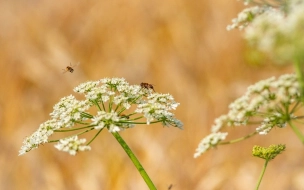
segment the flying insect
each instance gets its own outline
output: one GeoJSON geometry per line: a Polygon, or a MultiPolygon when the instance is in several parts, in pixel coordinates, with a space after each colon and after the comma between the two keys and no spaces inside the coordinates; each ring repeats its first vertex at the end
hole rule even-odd
{"type": "Polygon", "coordinates": [[[71,62],[69,67],[68,65],[65,69],[61,69],[63,70],[63,74],[67,72],[73,73],[74,72],[74,68],[80,64],[79,61],[77,64],[73,65],[72,66],[71,62]]]}

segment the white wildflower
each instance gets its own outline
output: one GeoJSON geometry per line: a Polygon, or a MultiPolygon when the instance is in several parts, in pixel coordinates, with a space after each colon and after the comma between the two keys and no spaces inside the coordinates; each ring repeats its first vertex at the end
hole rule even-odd
{"type": "Polygon", "coordinates": [[[198,157],[199,156],[208,150],[213,147],[215,147],[219,144],[218,143],[226,139],[226,137],[228,134],[229,133],[224,133],[218,132],[216,133],[212,133],[203,139],[199,144],[198,148],[196,149],[196,153],[194,154],[194,158],[198,157]]]}
{"type": "Polygon", "coordinates": [[[164,126],[168,126],[168,124],[181,128],[182,127],[182,123],[178,120],[173,118],[174,114],[170,112],[170,110],[174,110],[180,104],[175,102],[172,96],[168,94],[163,94],[153,93],[146,98],[149,100],[139,103],[136,110],[134,111],[137,113],[143,113],[145,118],[147,119],[147,124],[149,125],[152,121],[157,120],[162,122],[164,126]]]}
{"type": "Polygon", "coordinates": [[[76,87],[74,89],[75,92],[82,93],[87,93],[91,91],[98,85],[99,85],[100,81],[87,81],[89,82],[82,83],[76,87]]]}
{"type": "Polygon", "coordinates": [[[84,112],[90,108],[91,107],[91,103],[87,100],[81,101],[76,100],[75,96],[70,95],[61,99],[54,107],[54,111],[50,114],[53,119],[57,119],[61,122],[63,127],[70,127],[74,125],[75,121],[79,120],[86,119],[81,117],[80,112],[84,112]]]}
{"type": "Polygon", "coordinates": [[[54,132],[54,130],[61,128],[61,125],[63,124],[58,123],[54,118],[43,123],[39,126],[38,130],[34,132],[31,136],[25,138],[25,139],[23,142],[23,147],[22,145],[20,152],[19,150],[19,155],[22,155],[31,150],[36,148],[40,145],[48,142],[48,137],[52,135],[54,132]]]}
{"type": "Polygon", "coordinates": [[[56,148],[61,151],[67,152],[71,155],[77,155],[75,154],[79,151],[84,151],[91,150],[91,147],[86,145],[84,145],[86,141],[86,139],[78,139],[78,136],[74,136],[69,138],[64,139],[60,139],[58,143],[58,144],[55,145],[55,149],[56,148]]]}
{"type": "MultiPolygon", "coordinates": [[[[171,110],[175,110],[179,104],[175,102],[172,96],[168,94],[161,94],[152,92],[147,96],[140,85],[130,85],[122,78],[107,78],[97,81],[91,81],[81,84],[74,88],[74,91],[84,95],[86,99],[82,101],[78,100],[72,95],[62,98],[54,107],[54,111],[50,114],[52,119],[40,125],[39,129],[30,136],[25,139],[19,155],[24,154],[32,149],[37,148],[40,144],[57,141],[47,139],[55,132],[65,132],[80,131],[80,135],[93,130],[99,130],[98,135],[101,130],[105,128],[112,133],[121,131],[143,123],[141,120],[145,117],[148,124],[161,122],[165,126],[174,126],[182,129],[183,125],[182,122],[175,118],[171,110]],[[93,107],[95,108],[90,113],[88,110],[93,107]]],[[[76,135],[74,138],[61,139],[55,148],[68,152],[74,156],[78,150],[86,150],[90,147],[81,145],[86,141],[82,139],[80,141],[76,135]]]]}
{"type": "Polygon", "coordinates": [[[251,124],[255,124],[259,126],[255,130],[261,135],[266,135],[275,127],[284,128],[290,120],[302,118],[295,116],[293,106],[297,105],[298,107],[302,106],[300,99],[299,83],[295,74],[287,74],[281,76],[277,79],[274,77],[258,82],[248,88],[244,96],[242,96],[229,105],[229,109],[228,113],[215,119],[214,124],[211,129],[211,136],[207,136],[201,143],[200,148],[200,153],[208,150],[211,145],[208,143],[216,133],[220,133],[221,129],[226,126],[230,127],[235,126],[243,126],[251,124]]]}
{"type": "Polygon", "coordinates": [[[105,127],[109,128],[111,124],[113,129],[113,127],[112,125],[115,125],[119,120],[118,114],[117,113],[113,111],[109,113],[109,112],[102,111],[98,111],[96,117],[95,115],[92,119],[92,125],[96,126],[95,127],[95,129],[101,129],[105,127]]]}
{"type": "Polygon", "coordinates": [[[231,30],[236,28],[241,30],[243,29],[250,24],[250,23],[256,16],[261,14],[271,8],[266,7],[263,7],[256,6],[248,8],[247,8],[243,10],[243,11],[239,13],[237,18],[232,19],[232,24],[227,26],[227,30],[231,30]]]}
{"type": "Polygon", "coordinates": [[[270,8],[254,18],[250,24],[246,27],[245,34],[245,38],[251,45],[255,47],[266,55],[279,63],[287,63],[294,60],[298,55],[303,55],[304,48],[304,41],[302,36],[304,31],[303,27],[304,15],[304,0],[290,0],[278,5],[276,8],[270,8]]]}

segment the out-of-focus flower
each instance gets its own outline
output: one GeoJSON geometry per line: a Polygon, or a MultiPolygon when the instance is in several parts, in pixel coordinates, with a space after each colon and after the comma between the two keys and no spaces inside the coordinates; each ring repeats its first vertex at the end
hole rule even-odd
{"type": "MultiPolygon", "coordinates": [[[[229,30],[234,28],[243,29],[245,38],[251,46],[256,48],[260,51],[263,52],[278,63],[288,63],[297,60],[304,60],[304,39],[303,37],[304,29],[303,25],[304,21],[304,0],[291,0],[289,1],[277,1],[272,4],[271,2],[261,2],[256,6],[244,9],[238,16],[236,19],[233,19],[232,24],[227,27],[229,30]]],[[[250,2],[257,2],[246,0],[246,5],[250,2]]]]}
{"type": "Polygon", "coordinates": [[[297,78],[293,73],[280,76],[277,80],[275,77],[260,81],[253,85],[248,87],[247,92],[242,96],[229,105],[229,109],[228,113],[217,118],[214,123],[211,129],[212,133],[202,140],[195,154],[195,158],[213,146],[217,146],[222,141],[226,139],[227,133],[221,131],[225,126],[232,127],[242,126],[257,125],[256,132],[262,135],[268,134],[274,127],[285,128],[290,121],[303,118],[303,116],[296,116],[295,112],[303,105],[300,98],[299,84],[297,78]],[[220,140],[213,140],[218,139],[220,140]]]}

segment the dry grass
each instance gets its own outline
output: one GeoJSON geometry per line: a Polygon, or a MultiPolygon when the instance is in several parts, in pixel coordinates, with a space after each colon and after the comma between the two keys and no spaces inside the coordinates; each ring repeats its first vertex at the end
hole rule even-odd
{"type": "MultiPolygon", "coordinates": [[[[21,157],[17,157],[23,138],[36,130],[40,123],[48,119],[53,105],[62,97],[72,93],[72,88],[81,82],[108,77],[123,77],[132,84],[147,82],[154,84],[157,92],[171,93],[181,105],[175,115],[185,123],[184,131],[174,128],[164,128],[160,125],[138,127],[122,132],[123,137],[134,151],[159,190],[166,189],[173,183],[172,190],[231,189],[253,189],[262,166],[263,162],[251,156],[251,149],[254,144],[267,145],[274,143],[287,143],[287,151],[270,164],[260,189],[303,189],[303,147],[300,142],[289,129],[277,130],[265,137],[255,137],[246,142],[223,147],[209,152],[197,159],[193,159],[193,153],[199,142],[208,133],[214,118],[225,112],[229,103],[244,92],[247,85],[259,80],[283,73],[292,69],[267,66],[259,67],[245,64],[243,45],[238,31],[226,32],[225,27],[241,8],[242,4],[235,1],[220,0],[192,1],[160,1],[142,1],[130,0],[102,1],[92,0],[79,2],[70,0],[64,1],[0,1],[0,74],[1,78],[0,97],[0,138],[2,150],[0,156],[0,189],[20,189],[24,190],[41,189],[47,190],[122,189],[133,190],[147,188],[137,171],[119,145],[109,133],[103,132],[92,145],[93,150],[73,157],[57,151],[50,145],[46,145],[21,157]],[[71,63],[81,62],[73,74],[67,73],[63,75],[60,71],[71,63]]],[[[237,137],[254,130],[249,128],[242,131],[234,130],[237,137]]]]}

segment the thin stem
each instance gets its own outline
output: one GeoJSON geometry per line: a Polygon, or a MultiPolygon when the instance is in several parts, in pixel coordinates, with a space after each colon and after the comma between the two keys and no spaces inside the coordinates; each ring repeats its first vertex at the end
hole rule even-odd
{"type": "Polygon", "coordinates": [[[298,107],[298,105],[302,102],[298,101],[297,102],[292,109],[291,108],[290,114],[293,114],[296,110],[298,107]]]}
{"type": "Polygon", "coordinates": [[[83,129],[98,126],[96,125],[91,125],[87,126],[78,128],[67,129],[63,130],[54,130],[54,132],[67,132],[79,130],[83,129]]]}
{"type": "Polygon", "coordinates": [[[96,134],[87,144],[88,145],[93,142],[93,141],[100,133],[103,129],[102,127],[96,134]]]}
{"type": "Polygon", "coordinates": [[[94,117],[90,114],[85,112],[80,112],[81,116],[88,118],[92,118],[94,117]]]}
{"type": "MultiPolygon", "coordinates": [[[[122,103],[119,103],[116,107],[114,111],[115,112],[117,112],[117,111],[120,107],[122,103]]],[[[118,112],[118,115],[121,113],[122,112],[118,112]]]]}
{"type": "MultiPolygon", "coordinates": [[[[131,120],[137,120],[143,118],[143,116],[140,116],[138,117],[131,120]]],[[[131,116],[131,115],[130,114],[130,116],[131,116]]]]}
{"type": "Polygon", "coordinates": [[[120,144],[127,154],[139,172],[140,174],[143,178],[150,190],[156,190],[156,188],[155,186],[144,169],[141,164],[136,157],[132,151],[126,143],[119,134],[120,133],[114,132],[112,134],[120,144]]]}
{"type": "Polygon", "coordinates": [[[268,165],[269,160],[265,160],[264,166],[261,174],[260,175],[256,188],[256,190],[258,190],[261,183],[261,181],[265,173],[267,165],[268,165]]]}
{"type": "Polygon", "coordinates": [[[218,143],[222,145],[227,144],[231,144],[236,143],[243,140],[247,139],[253,136],[259,132],[256,131],[252,133],[240,138],[229,141],[222,142],[218,143]]]}
{"type": "Polygon", "coordinates": [[[113,98],[114,97],[110,96],[110,100],[108,105],[109,107],[109,113],[112,109],[113,103],[113,98]]]}
{"type": "MultiPolygon", "coordinates": [[[[68,138],[74,136],[78,136],[82,134],[86,133],[96,128],[93,127],[91,128],[86,130],[78,133],[75,135],[71,135],[65,138],[68,138]]],[[[49,143],[58,142],[60,139],[56,139],[58,140],[51,140],[47,142],[49,143]]],[[[60,132],[62,132],[61,130],[60,132]]]]}
{"type": "MultiPolygon", "coordinates": [[[[138,96],[138,97],[133,99],[133,100],[129,102],[130,105],[136,102],[136,100],[137,100],[142,96],[138,96]]],[[[120,114],[125,110],[127,109],[124,107],[117,113],[120,114]]],[[[116,111],[118,107],[117,107],[115,111],[116,111]]],[[[120,102],[119,107],[121,104],[120,102]]]]}
{"type": "Polygon", "coordinates": [[[298,80],[300,87],[301,100],[304,104],[304,70],[303,66],[304,64],[300,61],[301,59],[299,58],[297,59],[295,59],[294,64],[296,72],[298,79],[298,80]]]}
{"type": "Polygon", "coordinates": [[[303,144],[304,144],[304,136],[298,128],[294,125],[293,124],[291,121],[288,121],[288,123],[293,130],[296,134],[303,144]]]}
{"type": "MultiPolygon", "coordinates": [[[[122,123],[135,124],[147,124],[147,122],[139,122],[125,121],[120,121],[116,123],[122,123]]],[[[152,124],[161,122],[163,121],[157,120],[159,121],[153,121],[149,123],[152,124]]]]}
{"type": "Polygon", "coordinates": [[[102,100],[102,105],[104,110],[106,110],[105,107],[104,102],[102,100]]]}
{"type": "Polygon", "coordinates": [[[89,123],[79,121],[75,121],[76,125],[77,124],[87,125],[91,123],[89,123]]]}
{"type": "Polygon", "coordinates": [[[100,106],[96,100],[94,100],[95,104],[101,112],[101,110],[102,110],[100,106]]]}

